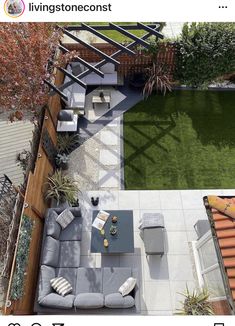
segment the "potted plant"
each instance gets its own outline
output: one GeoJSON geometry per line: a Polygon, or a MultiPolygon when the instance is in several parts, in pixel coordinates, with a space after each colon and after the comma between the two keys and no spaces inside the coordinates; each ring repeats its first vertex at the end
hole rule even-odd
{"type": "Polygon", "coordinates": [[[62,174],[62,170],[57,170],[53,175],[47,178],[48,181],[46,183],[47,189],[45,193],[45,197],[47,201],[48,199],[52,200],[55,200],[57,205],[58,205],[67,201],[69,204],[73,203],[79,191],[77,186],[73,180],[67,176],[62,174]]]}
{"type": "Polygon", "coordinates": [[[67,170],[68,168],[69,157],[65,154],[57,154],[55,160],[57,168],[64,170],[67,170]]]}
{"type": "Polygon", "coordinates": [[[104,97],[104,92],[102,91],[100,91],[99,95],[102,100],[104,97]]]}
{"type": "Polygon", "coordinates": [[[58,153],[63,154],[67,154],[67,155],[71,153],[71,151],[79,146],[81,142],[80,136],[77,134],[72,134],[66,133],[64,134],[58,134],[57,139],[57,149],[58,153]]]}
{"type": "Polygon", "coordinates": [[[177,315],[214,315],[211,302],[209,300],[209,293],[207,289],[197,290],[193,290],[191,294],[189,291],[188,286],[186,286],[186,290],[185,293],[181,293],[185,298],[183,302],[181,302],[182,306],[182,308],[181,309],[177,309],[178,311],[177,315]]]}

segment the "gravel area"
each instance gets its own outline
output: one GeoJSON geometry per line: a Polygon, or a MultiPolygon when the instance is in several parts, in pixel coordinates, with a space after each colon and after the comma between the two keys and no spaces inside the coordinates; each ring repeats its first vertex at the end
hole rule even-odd
{"type": "Polygon", "coordinates": [[[69,168],[67,174],[75,180],[81,192],[92,190],[117,190],[121,189],[120,180],[118,183],[118,187],[114,189],[115,188],[105,188],[99,180],[100,176],[100,171],[107,171],[107,175],[106,180],[114,173],[120,175],[120,141],[116,145],[106,145],[100,140],[103,139],[102,134],[104,135],[104,132],[111,131],[115,137],[117,134],[119,139],[120,140],[120,118],[116,118],[111,124],[104,127],[103,129],[83,143],[80,147],[73,151],[69,156],[70,159],[69,164],[69,168]],[[106,150],[112,153],[116,152],[118,159],[118,163],[115,165],[110,165],[109,160],[110,156],[107,155],[107,165],[103,158],[101,164],[100,158],[100,154],[101,150],[106,150]]]}

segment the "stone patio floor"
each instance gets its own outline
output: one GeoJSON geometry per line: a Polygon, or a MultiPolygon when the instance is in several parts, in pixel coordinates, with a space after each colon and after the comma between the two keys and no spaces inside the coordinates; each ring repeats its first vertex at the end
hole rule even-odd
{"type": "Polygon", "coordinates": [[[94,190],[120,190],[122,182],[122,174],[121,135],[121,117],[115,118],[115,119],[76,149],[69,155],[70,160],[69,165],[68,174],[77,182],[78,186],[81,191],[94,190]]]}
{"type": "Polygon", "coordinates": [[[82,244],[81,249],[81,266],[91,267],[116,266],[125,266],[138,268],[141,288],[141,313],[144,315],[173,315],[180,304],[178,303],[184,298],[179,294],[184,291],[187,283],[189,289],[197,288],[197,280],[194,265],[194,260],[191,251],[191,241],[196,240],[197,236],[193,227],[198,219],[207,219],[206,213],[203,203],[203,197],[209,194],[224,195],[233,193],[235,190],[187,190],[177,191],[173,190],[167,191],[121,191],[94,191],[84,192],[80,199],[80,203],[84,219],[82,244]],[[134,240],[135,252],[132,254],[112,255],[90,254],[91,224],[92,209],[124,209],[133,210],[134,220],[134,240]],[[145,255],[143,242],[139,235],[139,231],[138,227],[141,216],[146,212],[161,212],[164,216],[164,220],[166,231],[166,254],[161,258],[158,256],[152,256],[147,259],[145,255]],[[90,202],[91,196],[99,196],[100,200],[98,208],[93,208],[90,202]]]}

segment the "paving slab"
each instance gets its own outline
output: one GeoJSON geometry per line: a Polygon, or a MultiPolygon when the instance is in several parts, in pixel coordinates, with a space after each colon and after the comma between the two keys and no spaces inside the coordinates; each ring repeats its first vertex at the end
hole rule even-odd
{"type": "Polygon", "coordinates": [[[119,162],[119,156],[117,150],[109,150],[104,149],[100,150],[100,162],[104,165],[110,166],[117,165],[119,162]]]}
{"type": "Polygon", "coordinates": [[[100,139],[103,144],[105,145],[109,145],[113,146],[118,145],[119,141],[119,139],[118,135],[114,134],[112,131],[108,130],[103,130],[105,131],[101,131],[100,135],[100,139]]]}
{"type": "Polygon", "coordinates": [[[119,186],[119,178],[118,174],[119,172],[110,171],[106,170],[100,170],[99,173],[99,187],[102,188],[116,188],[116,190],[119,186]]]}

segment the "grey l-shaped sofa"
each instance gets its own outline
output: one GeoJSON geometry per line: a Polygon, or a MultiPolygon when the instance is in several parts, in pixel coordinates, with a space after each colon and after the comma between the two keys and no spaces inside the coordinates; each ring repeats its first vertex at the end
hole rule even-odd
{"type": "Polygon", "coordinates": [[[80,266],[80,261],[82,234],[82,223],[83,219],[79,208],[69,207],[75,218],[63,231],[55,219],[62,212],[64,208],[52,208],[48,209],[45,219],[44,233],[43,237],[40,267],[36,299],[34,309],[36,313],[41,314],[134,314],[139,313],[140,307],[140,298],[138,280],[138,269],[115,267],[89,268],[80,266]],[[61,276],[68,280],[73,288],[72,292],[64,297],[53,291],[50,284],[51,279],[61,276]],[[133,291],[128,295],[124,297],[118,292],[119,287],[131,276],[137,278],[137,283],[133,291]]]}

